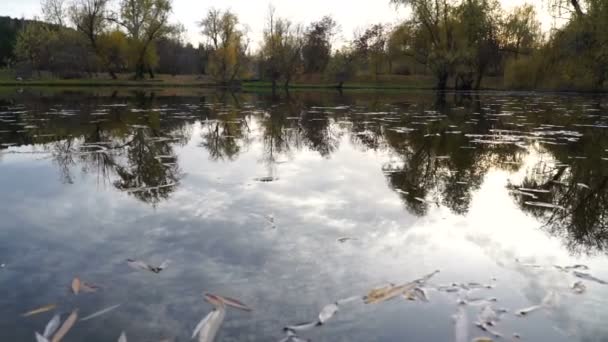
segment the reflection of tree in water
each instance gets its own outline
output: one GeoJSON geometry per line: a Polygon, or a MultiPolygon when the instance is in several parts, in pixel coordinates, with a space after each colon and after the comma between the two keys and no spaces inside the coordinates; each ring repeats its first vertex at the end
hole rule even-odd
{"type": "Polygon", "coordinates": [[[148,203],[156,204],[167,198],[174,190],[179,180],[179,170],[176,161],[177,157],[173,153],[173,148],[162,137],[152,136],[147,133],[148,129],[137,129],[134,134],[133,138],[126,148],[126,161],[125,165],[115,164],[115,171],[119,178],[114,181],[114,185],[117,189],[129,191],[134,197],[148,203]]]}
{"type": "MultiPolygon", "coordinates": [[[[234,160],[255,141],[262,144],[262,161],[273,170],[274,165],[305,147],[327,158],[336,151],[344,134],[348,134],[351,144],[360,149],[387,153],[392,161],[382,166],[388,183],[401,197],[407,208],[417,215],[424,215],[432,205],[444,205],[460,215],[468,212],[473,192],[480,188],[486,174],[493,168],[511,171],[519,170],[529,150],[512,144],[473,144],[465,134],[491,135],[496,130],[511,131],[503,134],[526,134],[540,143],[544,149],[531,154],[542,153],[547,160],[557,160],[557,166],[542,160],[528,172],[523,182],[512,187],[548,189],[549,194],[537,194],[537,201],[551,203],[566,209],[553,212],[523,204],[528,198],[514,194],[524,210],[544,220],[550,232],[564,238],[573,252],[605,249],[608,234],[606,228],[608,162],[600,159],[608,145],[604,131],[590,128],[579,141],[562,145],[551,144],[551,135],[532,135],[539,126],[566,127],[579,123],[593,123],[593,118],[587,113],[576,112],[576,101],[559,100],[566,109],[555,114],[555,104],[543,107],[551,98],[533,101],[528,98],[489,99],[485,105],[478,96],[447,97],[438,102],[432,97],[413,96],[409,98],[374,94],[349,95],[297,93],[282,99],[266,99],[262,96],[247,99],[247,95],[222,94],[220,98],[200,99],[202,147],[207,150],[212,160],[234,160]],[[504,115],[515,110],[526,115],[504,115]],[[588,159],[569,159],[585,155],[588,159]]],[[[69,169],[81,164],[83,172],[94,173],[121,189],[146,202],[157,203],[168,197],[176,187],[171,185],[179,180],[179,170],[174,159],[157,157],[173,155],[172,141],[164,140],[159,131],[184,144],[188,141],[190,125],[195,119],[173,121],[154,110],[161,98],[139,96],[138,114],[129,113],[127,108],[109,108],[106,122],[83,125],[75,117],[50,121],[48,131],[40,130],[38,136],[4,134],[4,139],[21,144],[45,144],[50,148],[66,182],[74,181],[69,169]],[[133,130],[132,124],[148,127],[133,130]],[[41,138],[52,132],[55,137],[41,138]],[[156,188],[144,191],[135,191],[142,188],[156,188]]],[[[162,106],[177,106],[184,103],[184,98],[162,99],[162,106]]],[[[92,104],[85,112],[91,112],[98,104],[92,104]]],[[[49,110],[40,104],[40,113],[49,110]]]]}
{"type": "Polygon", "coordinates": [[[429,108],[422,105],[407,116],[399,118],[401,122],[392,122],[383,134],[387,144],[399,161],[396,165],[388,164],[382,167],[390,186],[398,191],[408,209],[417,215],[425,215],[430,205],[443,204],[457,214],[464,214],[468,211],[472,197],[472,192],[479,189],[487,172],[493,167],[499,167],[505,169],[518,169],[524,155],[520,147],[512,145],[472,145],[464,133],[486,133],[503,124],[499,121],[486,121],[487,111],[478,100],[459,102],[465,106],[459,111],[452,111],[453,107],[442,101],[436,101],[429,108]],[[400,128],[414,128],[415,130],[408,132],[399,131],[400,128]],[[419,124],[414,127],[413,122],[419,124]]]}
{"type": "Polygon", "coordinates": [[[521,184],[516,184],[509,186],[514,190],[522,188],[529,189],[538,189],[548,191],[544,193],[532,193],[538,198],[534,199],[516,192],[512,192],[521,209],[542,220],[545,228],[553,235],[561,237],[570,251],[575,254],[592,254],[596,252],[605,252],[608,247],[608,166],[606,162],[601,160],[601,146],[607,146],[598,142],[586,142],[584,138],[580,143],[587,144],[585,159],[568,157],[568,149],[551,148],[551,152],[545,151],[544,159],[540,159],[534,166],[528,170],[521,184]],[[524,204],[529,201],[537,201],[556,205],[556,209],[546,209],[524,204]]]}
{"type": "Polygon", "coordinates": [[[321,111],[317,110],[306,110],[302,112],[299,124],[300,126],[300,131],[304,144],[314,151],[317,151],[322,157],[329,157],[332,153],[338,149],[340,141],[341,133],[337,127],[333,125],[329,116],[321,111]]]}

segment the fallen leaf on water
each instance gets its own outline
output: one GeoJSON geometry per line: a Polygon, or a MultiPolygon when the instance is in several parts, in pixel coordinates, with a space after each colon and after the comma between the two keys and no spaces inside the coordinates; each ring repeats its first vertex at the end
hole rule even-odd
{"type": "Polygon", "coordinates": [[[212,315],[204,323],[199,329],[198,338],[200,342],[213,342],[222,324],[225,317],[225,308],[222,306],[217,308],[212,311],[212,315]]]}
{"type": "Polygon", "coordinates": [[[49,340],[45,337],[41,335],[37,332],[35,332],[36,341],[39,342],[49,342],[49,340]]]}
{"type": "Polygon", "coordinates": [[[121,306],[121,304],[117,304],[103,309],[96,312],[92,314],[80,319],[80,321],[86,321],[95,318],[111,311],[121,306]]]}
{"type": "Polygon", "coordinates": [[[98,286],[95,285],[90,283],[85,282],[81,282],[81,286],[80,286],[82,291],[92,293],[90,292],[95,292],[98,290],[98,286]]]}
{"type": "Polygon", "coordinates": [[[576,271],[573,272],[573,273],[576,277],[596,282],[600,284],[607,285],[608,283],[608,282],[605,281],[601,279],[595,277],[590,274],[576,271]]]}
{"type": "Polygon", "coordinates": [[[386,301],[408,292],[412,290],[417,286],[417,282],[413,282],[397,286],[390,285],[382,288],[376,289],[371,290],[366,296],[364,300],[365,304],[374,304],[386,301]]]}
{"type": "Polygon", "coordinates": [[[74,309],[55,334],[52,339],[51,342],[57,342],[61,341],[73,326],[75,323],[77,319],[78,315],[78,309],[74,309]]]}
{"type": "Polygon", "coordinates": [[[48,305],[42,306],[42,307],[31,310],[21,315],[24,317],[27,317],[38,314],[46,312],[52,310],[56,308],[56,304],[50,304],[48,305]]]}
{"type": "Polygon", "coordinates": [[[208,296],[213,297],[217,300],[222,301],[226,306],[230,306],[241,310],[249,312],[253,310],[245,304],[233,298],[207,293],[205,295],[206,299],[207,297],[208,296]]]}
{"type": "Polygon", "coordinates": [[[312,322],[308,322],[300,323],[293,325],[287,326],[283,329],[286,331],[301,331],[308,330],[315,327],[316,325],[317,327],[319,323],[318,321],[314,321],[312,322]]]}
{"type": "Polygon", "coordinates": [[[336,303],[332,303],[325,306],[321,311],[318,317],[319,323],[323,324],[327,321],[332,317],[333,317],[335,313],[339,310],[338,306],[336,303]]]}
{"type": "Polygon", "coordinates": [[[149,271],[155,273],[159,273],[167,267],[170,261],[171,260],[166,260],[158,266],[153,266],[146,263],[140,260],[131,259],[127,259],[127,264],[134,269],[143,270],[149,271]]]}
{"type": "Polygon", "coordinates": [[[516,312],[516,315],[522,317],[527,315],[541,308],[543,306],[539,305],[535,305],[524,309],[521,309],[516,312]]]}
{"type": "Polygon", "coordinates": [[[194,339],[198,334],[201,329],[209,320],[215,313],[215,310],[214,310],[210,312],[197,324],[197,325],[194,330],[191,338],[194,339]]]}
{"type": "Polygon", "coordinates": [[[117,342],[127,342],[127,338],[125,332],[123,331],[119,337],[117,342]]]}
{"type": "Polygon", "coordinates": [[[59,327],[61,323],[60,315],[56,313],[53,317],[47,324],[45,328],[44,332],[42,336],[46,339],[50,338],[56,331],[59,327]]]}
{"type": "Polygon", "coordinates": [[[453,316],[454,326],[455,342],[466,342],[468,338],[468,320],[466,312],[464,306],[459,306],[457,312],[453,316]]]}
{"type": "Polygon", "coordinates": [[[286,330],[286,337],[280,340],[279,342],[308,342],[311,340],[299,338],[295,333],[295,332],[290,330],[286,330]]]}
{"type": "Polygon", "coordinates": [[[479,337],[474,339],[473,338],[472,342],[493,342],[493,339],[492,339],[488,337],[479,337]]]}
{"type": "Polygon", "coordinates": [[[341,299],[336,302],[339,305],[341,305],[356,301],[362,300],[363,298],[363,297],[359,295],[357,296],[352,296],[347,298],[341,299]]]}
{"type": "Polygon", "coordinates": [[[76,277],[72,280],[71,287],[72,291],[76,296],[80,292],[81,284],[80,278],[76,277]]]}
{"type": "Polygon", "coordinates": [[[356,238],[350,237],[341,237],[337,239],[338,242],[343,243],[350,240],[356,240],[356,238]]]}

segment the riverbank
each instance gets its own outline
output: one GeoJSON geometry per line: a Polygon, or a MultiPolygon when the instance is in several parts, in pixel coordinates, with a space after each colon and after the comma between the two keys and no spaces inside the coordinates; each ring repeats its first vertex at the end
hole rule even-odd
{"type": "MultiPolygon", "coordinates": [[[[18,79],[8,72],[0,72],[0,86],[11,87],[115,87],[146,88],[178,88],[182,87],[197,88],[226,88],[226,86],[216,83],[210,77],[195,75],[175,75],[177,76],[158,74],[154,79],[138,80],[133,80],[130,74],[118,75],[118,79],[112,79],[104,75],[98,75],[90,78],[74,79],[58,79],[44,73],[39,77],[24,80],[18,79]]],[[[432,76],[420,75],[379,75],[374,77],[359,76],[343,85],[342,90],[433,90],[436,82],[432,76]]],[[[304,76],[291,83],[287,89],[294,90],[302,89],[307,90],[337,89],[337,83],[331,83],[316,77],[308,77],[304,76]]],[[[272,89],[272,83],[267,81],[247,80],[234,85],[232,88],[247,91],[267,91],[272,89]]],[[[482,84],[482,88],[486,90],[503,90],[502,78],[487,77],[482,84]]],[[[280,82],[277,86],[277,90],[282,91],[286,88],[280,82]]]]}

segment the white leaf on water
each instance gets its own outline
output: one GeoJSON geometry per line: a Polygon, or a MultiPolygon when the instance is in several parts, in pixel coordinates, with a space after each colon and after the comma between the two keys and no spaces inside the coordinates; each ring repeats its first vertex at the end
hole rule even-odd
{"type": "Polygon", "coordinates": [[[164,261],[158,266],[158,269],[162,270],[166,269],[171,261],[168,259],[164,261]]]}
{"type": "Polygon", "coordinates": [[[565,210],[565,208],[551,203],[543,202],[531,201],[527,201],[523,203],[529,206],[540,207],[542,208],[553,209],[565,210]]]}
{"type": "Polygon", "coordinates": [[[61,323],[60,315],[56,313],[53,317],[47,324],[44,331],[43,336],[47,339],[51,337],[59,327],[61,323]]]}
{"type": "Polygon", "coordinates": [[[455,342],[468,342],[468,320],[466,311],[464,306],[459,305],[458,309],[455,315],[453,315],[454,324],[455,342]]]}
{"type": "Polygon", "coordinates": [[[318,318],[320,323],[323,324],[331,318],[338,310],[338,305],[335,303],[331,303],[333,304],[326,305],[321,311],[318,318]]]}
{"type": "Polygon", "coordinates": [[[535,305],[530,307],[518,310],[516,313],[516,315],[522,317],[527,315],[543,307],[540,305],[535,305]]]}
{"type": "Polygon", "coordinates": [[[341,305],[346,304],[357,301],[362,301],[363,299],[363,297],[359,295],[355,296],[353,296],[343,299],[338,300],[336,303],[336,304],[341,305]]]}
{"type": "Polygon", "coordinates": [[[96,312],[92,314],[80,319],[80,321],[86,321],[95,318],[111,311],[121,306],[121,304],[117,304],[103,309],[96,312]]]}
{"type": "Polygon", "coordinates": [[[125,332],[123,331],[119,337],[118,340],[118,342],[127,342],[127,338],[125,332]]]}
{"type": "Polygon", "coordinates": [[[37,342],[49,342],[49,340],[45,337],[41,335],[37,332],[35,332],[35,335],[37,342]]]}
{"type": "Polygon", "coordinates": [[[315,327],[319,324],[316,320],[312,322],[308,322],[287,326],[283,329],[286,331],[303,331],[311,329],[315,327]]]}
{"type": "Polygon", "coordinates": [[[199,342],[213,342],[224,320],[226,312],[224,307],[222,306],[215,309],[213,313],[207,322],[201,328],[198,335],[199,342]]]}
{"type": "Polygon", "coordinates": [[[209,320],[212,316],[214,314],[215,310],[209,312],[197,325],[194,330],[191,338],[194,339],[198,334],[201,329],[209,320]]]}

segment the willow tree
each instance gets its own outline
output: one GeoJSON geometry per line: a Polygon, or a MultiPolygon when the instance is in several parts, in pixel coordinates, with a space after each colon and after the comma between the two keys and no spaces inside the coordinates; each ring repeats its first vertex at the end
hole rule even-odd
{"type": "Polygon", "coordinates": [[[149,61],[150,59],[154,59],[153,52],[154,44],[161,38],[172,32],[173,28],[169,23],[169,15],[172,9],[171,0],[121,0],[119,13],[111,19],[124,28],[130,41],[131,48],[133,49],[133,60],[135,67],[135,79],[143,79],[147,67],[151,77],[154,77],[149,61]]]}
{"type": "Polygon", "coordinates": [[[526,4],[521,6],[514,8],[512,12],[507,15],[503,27],[501,40],[502,46],[502,50],[513,55],[515,59],[519,58],[520,54],[530,55],[534,48],[538,47],[542,37],[541,25],[538,19],[534,6],[526,4]]]}
{"type": "Polygon", "coordinates": [[[426,47],[418,50],[424,55],[421,59],[434,74],[436,81],[436,89],[441,90],[446,89],[448,79],[453,70],[457,57],[454,39],[455,21],[453,17],[456,6],[455,0],[391,0],[391,3],[410,8],[412,12],[412,22],[425,37],[426,47]]]}

